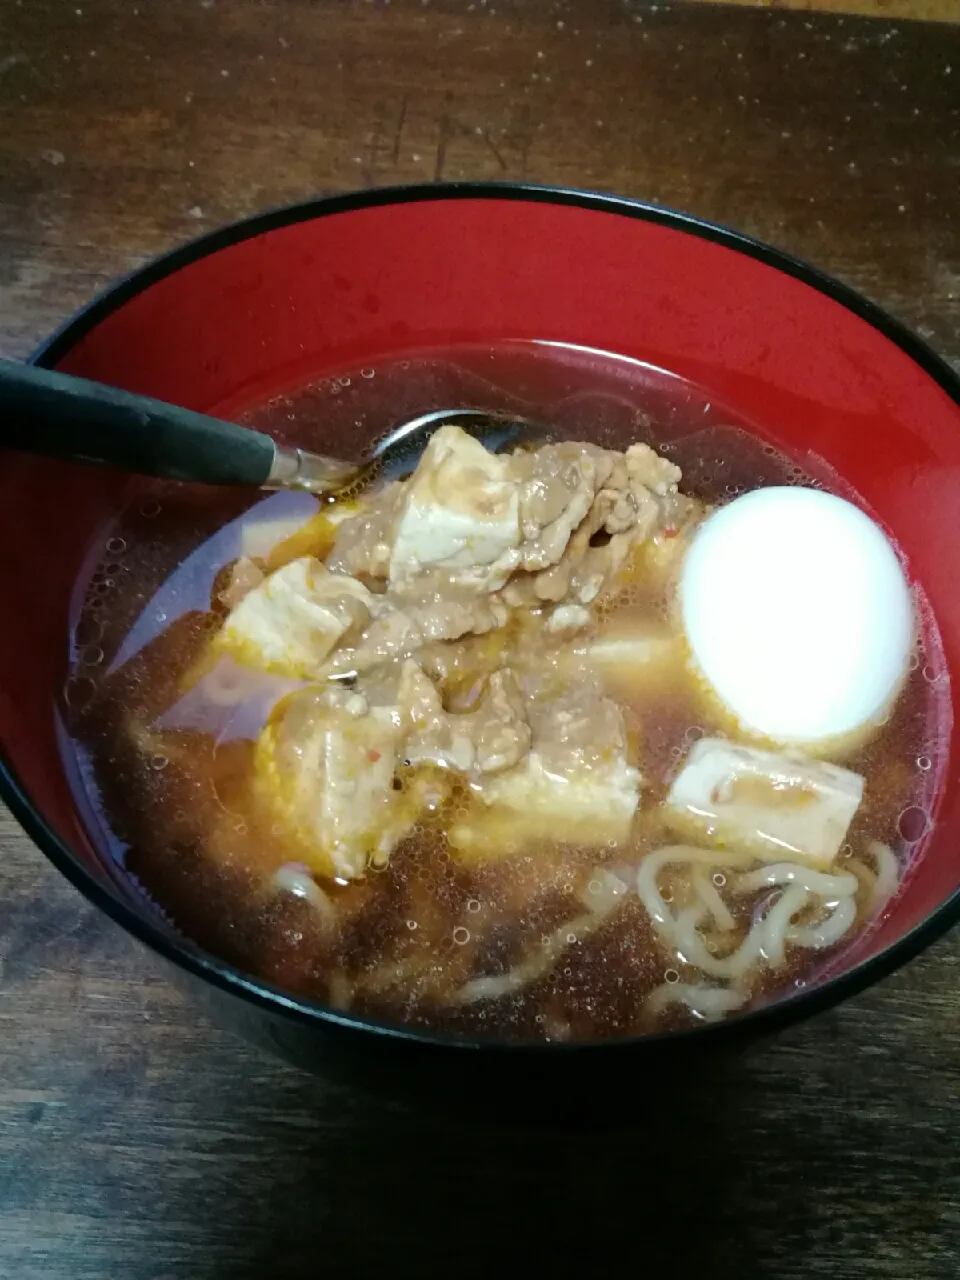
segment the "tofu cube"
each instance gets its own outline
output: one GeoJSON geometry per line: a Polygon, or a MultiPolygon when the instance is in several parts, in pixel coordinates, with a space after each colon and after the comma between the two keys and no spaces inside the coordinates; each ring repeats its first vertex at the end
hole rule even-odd
{"type": "Polygon", "coordinates": [[[319,504],[314,498],[306,509],[273,511],[271,499],[260,505],[268,509],[264,513],[255,509],[242,518],[240,526],[240,555],[266,561],[275,549],[301,531],[322,511],[319,504]]]}
{"type": "Polygon", "coordinates": [[[454,826],[447,839],[454,854],[460,862],[483,861],[516,852],[528,844],[557,843],[593,848],[627,840],[639,801],[640,773],[628,763],[626,737],[619,709],[605,698],[585,694],[559,700],[535,719],[534,748],[517,767],[487,777],[474,791],[474,801],[465,818],[454,826]]]}
{"type": "Polygon", "coordinates": [[[444,427],[432,436],[415,472],[407,484],[400,510],[390,562],[389,580],[391,589],[404,589],[426,570],[437,569],[454,577],[456,581],[488,592],[500,588],[519,561],[520,528],[519,513],[519,482],[508,459],[494,455],[458,427],[444,427]]]}
{"type": "Polygon", "coordinates": [[[668,825],[680,836],[748,852],[768,862],[789,857],[823,869],[832,865],[863,796],[862,776],[829,763],[760,750],[721,739],[704,739],[695,744],[667,796],[664,813],[668,825]]]}
{"type": "Polygon", "coordinates": [[[362,711],[355,715],[348,701],[346,706],[329,706],[322,699],[306,694],[294,697],[280,716],[264,729],[257,744],[255,784],[260,802],[266,804],[272,820],[287,828],[298,857],[319,875],[348,880],[361,876],[370,865],[382,865],[415,819],[409,801],[393,787],[398,729],[389,711],[362,711]]]}
{"type": "Polygon", "coordinates": [[[614,621],[587,644],[586,655],[590,667],[598,673],[606,689],[614,696],[632,698],[663,689],[679,679],[683,672],[683,649],[677,639],[666,632],[632,622],[614,621]]]}
{"type": "Polygon", "coordinates": [[[531,753],[519,768],[493,777],[483,785],[481,800],[470,807],[467,816],[452,826],[447,839],[455,860],[468,866],[516,853],[530,844],[557,843],[593,848],[604,847],[609,841],[622,842],[628,838],[638,803],[639,771],[622,762],[603,778],[587,775],[580,777],[560,776],[547,771],[537,753],[531,753]]]}
{"type": "Polygon", "coordinates": [[[340,641],[359,634],[369,618],[375,599],[368,590],[354,578],[330,572],[313,557],[302,557],[279,568],[245,596],[228,615],[217,644],[239,660],[277,674],[296,677],[315,673],[340,641]]]}

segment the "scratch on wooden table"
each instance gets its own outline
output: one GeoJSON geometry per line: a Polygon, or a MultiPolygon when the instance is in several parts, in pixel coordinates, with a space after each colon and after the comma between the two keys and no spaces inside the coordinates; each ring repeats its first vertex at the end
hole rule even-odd
{"type": "Polygon", "coordinates": [[[369,186],[376,185],[390,166],[395,166],[400,158],[403,135],[409,103],[409,95],[404,94],[398,107],[394,108],[383,102],[376,103],[373,113],[373,124],[369,132],[362,170],[363,182],[369,186]]]}
{"type": "Polygon", "coordinates": [[[508,170],[508,166],[503,156],[491,138],[490,133],[488,129],[483,129],[481,135],[488,148],[496,159],[501,169],[504,173],[508,170]]]}
{"type": "Polygon", "coordinates": [[[394,141],[392,153],[392,161],[395,166],[398,163],[400,158],[402,139],[404,126],[406,119],[409,102],[409,95],[405,94],[402,99],[397,118],[394,136],[394,141]]]}

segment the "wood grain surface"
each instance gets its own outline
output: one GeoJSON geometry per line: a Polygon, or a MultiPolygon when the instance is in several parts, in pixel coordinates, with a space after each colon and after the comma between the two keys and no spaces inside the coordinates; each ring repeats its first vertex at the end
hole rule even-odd
{"type": "MultiPolygon", "coordinates": [[[[960,1246],[960,938],[951,936],[890,981],[671,1097],[638,1082],[631,1095],[595,1099],[606,1131],[496,1128],[416,1116],[291,1071],[205,1023],[134,944],[93,911],[0,814],[0,1276],[7,1280],[227,1280],[234,1277],[486,1276],[515,1262],[537,1275],[648,1269],[657,1249],[671,1276],[955,1278],[960,1246]]],[[[21,355],[115,275],[219,222],[324,191],[429,178],[516,178],[602,188],[656,200],[743,228],[823,265],[895,312],[960,368],[960,28],[833,16],[598,0],[381,0],[275,0],[4,0],[0,7],[0,352],[21,355]]]]}

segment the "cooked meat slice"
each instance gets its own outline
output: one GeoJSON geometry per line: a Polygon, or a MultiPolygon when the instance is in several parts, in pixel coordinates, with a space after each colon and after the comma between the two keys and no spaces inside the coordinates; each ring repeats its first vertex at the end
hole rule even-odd
{"type": "Polygon", "coordinates": [[[644,445],[635,445],[625,455],[594,450],[588,455],[594,464],[589,476],[598,483],[586,512],[570,534],[558,558],[539,572],[517,572],[501,592],[505,602],[514,607],[532,607],[545,602],[589,604],[608,588],[635,546],[654,538],[686,517],[690,501],[675,492],[680,470],[644,445]]]}
{"type": "MultiPolygon", "coordinates": [[[[493,454],[459,428],[445,427],[434,433],[411,479],[372,500],[364,512],[342,524],[329,567],[381,585],[386,578],[395,606],[407,612],[412,599],[422,608],[425,595],[433,596],[433,610],[453,596],[481,597],[504,588],[504,601],[513,606],[534,606],[544,601],[589,604],[611,579],[632,547],[660,532],[676,519],[678,469],[645,445],[635,445],[622,454],[585,443],[564,442],[505,457],[493,454]]],[[[442,631],[425,629],[426,638],[448,638],[484,628],[474,625],[456,630],[444,623],[442,631]]]]}
{"type": "Polygon", "coordinates": [[[628,763],[626,731],[619,708],[587,682],[548,702],[528,698],[525,703],[532,730],[531,751],[519,765],[483,779],[474,790],[476,799],[466,818],[454,826],[448,837],[460,861],[484,860],[517,851],[529,843],[554,842],[594,847],[627,839],[639,799],[640,773],[628,763]]]}
{"type": "Polygon", "coordinates": [[[664,498],[674,492],[682,477],[681,469],[659,454],[650,446],[644,443],[637,443],[628,447],[624,455],[625,462],[632,489],[641,484],[646,489],[664,498]]]}
{"type": "Polygon", "coordinates": [[[415,765],[427,762],[454,769],[473,777],[514,767],[528,750],[531,736],[519,688],[509,670],[492,673],[475,710],[459,714],[446,713],[436,687],[416,663],[407,660],[403,668],[398,696],[399,712],[404,758],[415,765]]]}
{"type": "Polygon", "coordinates": [[[571,536],[559,561],[549,568],[534,574],[518,573],[508,582],[502,593],[504,601],[512,607],[534,607],[547,603],[569,602],[585,605],[592,602],[623,564],[634,540],[633,531],[613,535],[601,545],[593,546],[591,539],[604,527],[613,498],[601,492],[588,514],[571,536]]]}
{"type": "Polygon", "coordinates": [[[349,574],[374,587],[382,589],[388,575],[399,509],[405,492],[404,484],[392,483],[385,486],[374,496],[367,499],[359,512],[339,525],[332,551],[326,562],[331,571],[349,574]]]}
{"type": "Polygon", "coordinates": [[[507,620],[508,612],[503,603],[493,597],[472,595],[461,588],[451,587],[446,597],[438,590],[405,600],[398,600],[390,593],[376,598],[376,616],[351,646],[341,647],[331,659],[326,669],[327,674],[368,671],[384,662],[413,655],[432,642],[455,640],[471,634],[480,635],[499,627],[507,620]]]}
{"type": "Polygon", "coordinates": [[[536,572],[557,563],[563,555],[572,534],[590,511],[597,493],[612,472],[617,455],[594,446],[570,442],[544,446],[532,453],[515,453],[512,462],[520,483],[520,520],[523,542],[520,548],[519,567],[529,572],[536,572]]]}

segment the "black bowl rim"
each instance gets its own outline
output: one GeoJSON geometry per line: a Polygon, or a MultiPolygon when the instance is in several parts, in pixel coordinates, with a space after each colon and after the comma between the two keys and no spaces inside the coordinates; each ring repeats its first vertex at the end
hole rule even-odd
{"type": "MultiPolygon", "coordinates": [[[[595,1057],[613,1052],[674,1050],[692,1039],[706,1047],[782,1028],[835,1005],[895,971],[933,943],[960,920],[960,888],[909,932],[874,956],[822,983],[729,1019],[676,1031],[617,1039],[566,1043],[496,1040],[450,1035],[337,1012],[313,1001],[298,998],[242,972],[184,939],[180,943],[105,888],[47,823],[0,752],[0,796],[39,849],[85,897],[136,938],[182,970],[265,1011],[289,1017],[302,1025],[317,1025],[450,1050],[480,1050],[492,1056],[595,1057]]],[[[800,259],[738,231],[662,206],[599,192],[522,183],[460,182],[385,187],[324,196],[275,209],[217,228],[158,257],[107,287],[66,321],[29,358],[45,368],[55,365],[82,337],[123,304],[181,268],[239,242],[299,222],[386,205],[466,199],[511,200],[579,207],[669,227],[740,252],[814,288],[876,328],[927,373],[960,408],[960,376],[917,335],[855,290],[800,259]]]]}

